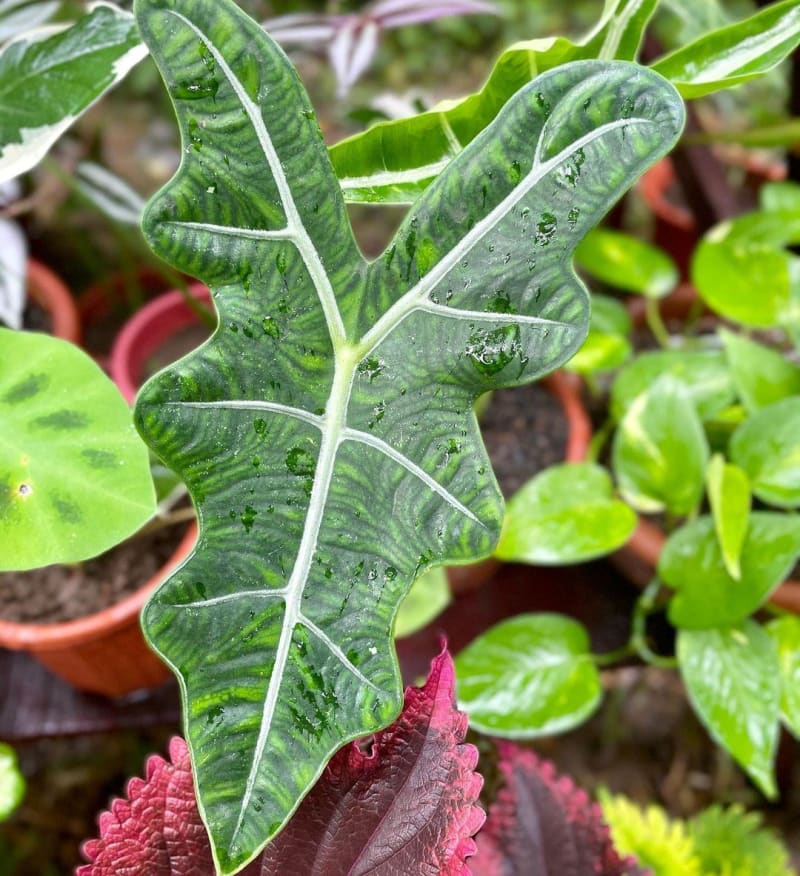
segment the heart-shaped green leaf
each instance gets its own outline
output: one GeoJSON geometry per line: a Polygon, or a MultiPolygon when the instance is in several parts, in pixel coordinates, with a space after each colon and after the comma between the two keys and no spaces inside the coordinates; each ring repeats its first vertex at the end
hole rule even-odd
{"type": "Polygon", "coordinates": [[[612,464],[620,492],[633,507],[647,514],[664,510],[675,515],[687,515],[697,508],[703,494],[705,470],[709,455],[709,447],[698,415],[682,384],[670,375],[664,375],[630,405],[615,434],[612,452],[612,464]]]}
{"type": "Polygon", "coordinates": [[[717,535],[727,571],[734,579],[739,580],[741,576],[740,557],[748,527],[751,498],[749,479],[744,471],[737,466],[726,463],[722,454],[715,454],[709,463],[706,474],[707,493],[717,535]]]}
{"type": "Polygon", "coordinates": [[[748,530],[740,553],[740,578],[736,580],[727,570],[712,517],[704,517],[683,526],[669,537],[659,558],[658,572],[663,582],[678,590],[669,607],[669,618],[674,625],[690,629],[699,629],[738,623],[758,608],[791,570],[800,554],[800,519],[786,514],[758,511],[750,514],[748,530]]]}
{"type": "Polygon", "coordinates": [[[592,303],[592,312],[589,332],[584,343],[567,365],[570,370],[580,374],[589,375],[616,368],[623,364],[632,354],[632,346],[629,339],[632,329],[631,319],[624,305],[615,299],[608,296],[593,294],[591,299],[592,303]]]}
{"type": "Polygon", "coordinates": [[[509,500],[503,530],[495,555],[503,560],[547,565],[581,562],[607,554],[623,545],[635,528],[638,519],[630,507],[614,498],[611,478],[601,466],[588,463],[557,465],[544,471],[527,483],[509,500]]]}
{"type": "Polygon", "coordinates": [[[594,58],[632,60],[636,57],[646,26],[656,7],[658,0],[606,0],[602,16],[596,27],[577,43],[562,37],[539,39],[514,43],[502,53],[484,87],[478,92],[460,100],[443,102],[427,112],[409,118],[379,124],[331,147],[330,154],[346,200],[358,202],[412,203],[444,167],[494,119],[503,106],[518,90],[540,74],[569,62],[594,58]]]}
{"type": "Polygon", "coordinates": [[[746,771],[766,796],[773,798],[777,795],[773,767],[778,737],[780,705],[780,682],[778,658],[774,642],[760,626],[752,621],[746,621],[742,626],[698,631],[680,630],[677,641],[677,654],[681,673],[694,709],[716,742],[725,748],[746,771]]]}
{"type": "Polygon", "coordinates": [[[621,420],[636,398],[643,393],[663,375],[668,375],[681,383],[701,419],[705,421],[721,411],[735,400],[735,389],[723,355],[717,351],[695,351],[659,350],[640,354],[619,372],[613,383],[610,408],[615,420],[621,420]]]}
{"type": "Polygon", "coordinates": [[[784,354],[730,331],[722,329],[718,332],[723,342],[731,375],[739,395],[745,407],[751,413],[791,395],[800,395],[800,366],[788,360],[784,354]]]}
{"type": "Polygon", "coordinates": [[[66,29],[42,38],[34,31],[26,37],[9,43],[0,52],[0,182],[18,175],[35,166],[45,155],[52,145],[94,101],[123,78],[132,67],[146,56],[147,50],[141,43],[134,20],[130,13],[107,3],[97,3],[92,10],[66,29]]]}
{"type": "Polygon", "coordinates": [[[653,68],[675,83],[683,97],[690,98],[697,97],[756,78],[771,70],[789,56],[800,42],[800,7],[797,0],[785,0],[769,7],[744,20],[704,35],[654,63],[653,68]]]}
{"type": "Polygon", "coordinates": [[[73,563],[92,557],[111,547],[140,528],[155,513],[155,497],[147,450],[133,427],[130,410],[115,386],[87,355],[70,343],[45,335],[0,329],[0,570],[21,570],[56,563],[73,563]]]}
{"type": "Polygon", "coordinates": [[[146,634],[180,676],[200,803],[222,872],[232,872],[254,856],[284,823],[339,745],[388,723],[401,708],[400,682],[390,641],[394,616],[415,575],[431,564],[486,556],[497,540],[504,510],[472,412],[476,396],[496,386],[522,384],[565,361],[583,341],[588,321],[588,296],[569,265],[577,240],[678,133],[683,111],[669,84],[635,65],[588,62],[552,71],[518,94],[493,124],[421,197],[381,259],[367,264],[355,245],[338,185],[309,102],[283,52],[229,0],[136,0],[140,25],[175,103],[184,141],[184,161],[177,175],[145,211],[145,232],[159,255],[211,286],[220,326],[204,346],[148,383],[137,400],[137,424],[160,457],[185,481],[197,505],[201,533],[195,554],[155,595],[143,613],[146,634]]]}
{"type": "Polygon", "coordinates": [[[679,279],[678,267],[665,252],[654,246],[629,235],[608,228],[597,228],[590,232],[576,250],[575,258],[578,265],[594,277],[618,289],[642,295],[649,298],[661,298],[673,290],[679,279]]]}
{"type": "Polygon", "coordinates": [[[768,623],[766,629],[776,645],[780,667],[781,689],[781,709],[783,720],[795,736],[800,737],[800,618],[786,616],[768,623]]]}
{"type": "Polygon", "coordinates": [[[774,403],[762,409],[739,426],[731,439],[730,452],[732,461],[746,471],[751,480],[753,493],[765,503],[784,508],[800,508],[800,397],[795,396],[774,403]]]}
{"type": "Polygon", "coordinates": [[[598,706],[602,697],[599,674],[589,651],[589,637],[583,626],[570,618],[554,614],[521,615],[496,625],[470,644],[456,659],[457,688],[459,704],[468,714],[472,728],[507,738],[531,738],[565,731],[583,722],[598,706]]]}

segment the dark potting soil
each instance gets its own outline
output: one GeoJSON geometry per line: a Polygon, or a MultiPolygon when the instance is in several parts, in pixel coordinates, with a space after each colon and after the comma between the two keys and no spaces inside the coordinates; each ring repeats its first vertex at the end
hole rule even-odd
{"type": "Polygon", "coordinates": [[[23,326],[26,330],[33,331],[52,333],[52,319],[51,314],[41,307],[35,302],[29,299],[26,304],[23,313],[23,326]]]}
{"type": "Polygon", "coordinates": [[[508,498],[528,480],[546,467],[563,462],[567,443],[567,420],[558,400],[539,383],[522,387],[495,391],[485,412],[480,418],[482,435],[498,481],[504,496],[508,498]]]}
{"type": "Polygon", "coordinates": [[[142,586],[160,568],[173,552],[185,530],[179,526],[168,526],[129,540],[96,558],[74,565],[53,565],[25,572],[9,572],[0,574],[0,618],[7,621],[44,624],[68,621],[94,613],[121,601],[142,586]]]}

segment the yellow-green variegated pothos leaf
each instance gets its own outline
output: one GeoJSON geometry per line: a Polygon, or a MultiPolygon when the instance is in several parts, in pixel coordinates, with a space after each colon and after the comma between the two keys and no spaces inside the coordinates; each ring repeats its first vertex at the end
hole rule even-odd
{"type": "Polygon", "coordinates": [[[145,633],[181,679],[188,741],[195,766],[198,799],[221,873],[236,872],[281,828],[341,744],[389,724],[402,706],[401,686],[391,639],[395,615],[414,578],[427,566],[488,556],[498,538],[504,507],[480,438],[472,403],[488,389],[525,383],[561,364],[580,346],[588,326],[588,295],[571,268],[574,246],[646,167],[670,148],[683,124],[682,104],[670,84],[645,69],[626,63],[585,62],[548,72],[510,101],[496,120],[418,200],[382,257],[367,263],[354,242],[341,193],[307,97],[283,52],[229,0],[136,0],[139,25],[176,104],[185,156],[177,175],[148,206],[143,223],[156,253],[210,285],[220,322],[210,341],[145,385],[136,404],[137,426],[158,455],[185,481],[197,506],[201,534],[194,554],[157,592],[143,612],[145,633]]]}

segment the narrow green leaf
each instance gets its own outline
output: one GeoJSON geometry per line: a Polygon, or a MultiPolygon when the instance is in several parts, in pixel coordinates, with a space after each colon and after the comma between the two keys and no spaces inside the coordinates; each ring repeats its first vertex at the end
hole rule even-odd
{"type": "Polygon", "coordinates": [[[726,569],[733,579],[738,581],[741,577],[740,557],[748,525],[751,501],[749,480],[746,473],[735,465],[727,464],[722,454],[715,454],[709,463],[706,474],[707,492],[717,535],[726,569]]]}
{"type": "Polygon", "coordinates": [[[658,573],[663,582],[678,591],[669,604],[669,618],[673,625],[689,629],[701,629],[738,623],[757,610],[792,569],[800,553],[800,519],[785,514],[757,511],[750,514],[749,525],[740,556],[740,579],[736,579],[727,571],[713,520],[705,516],[681,527],[668,538],[659,558],[658,573]]]}
{"type": "Polygon", "coordinates": [[[456,657],[457,692],[459,703],[469,716],[471,728],[505,738],[523,739],[563,732],[582,723],[595,711],[602,697],[599,674],[591,658],[588,635],[582,626],[570,618],[553,614],[529,614],[518,616],[494,626],[472,643],[456,657]]]}
{"type": "Polygon", "coordinates": [[[794,118],[790,118],[777,122],[749,127],[743,130],[729,130],[709,131],[688,135],[685,140],[692,143],[733,143],[752,148],[793,148],[800,140],[800,119],[794,118]]]}
{"type": "Polygon", "coordinates": [[[67,29],[41,39],[35,35],[12,42],[0,51],[0,102],[4,110],[0,114],[0,182],[21,174],[37,164],[66,129],[94,102],[123,78],[132,67],[146,56],[147,50],[141,43],[133,16],[111,4],[101,3],[67,29]]]}
{"type": "Polygon", "coordinates": [[[767,504],[783,508],[800,508],[800,397],[795,396],[774,403],[758,411],[737,428],[730,442],[730,456],[733,462],[745,470],[751,479],[753,492],[758,498],[767,504]]]}
{"type": "Polygon", "coordinates": [[[742,626],[698,631],[679,630],[677,641],[677,653],[681,674],[694,709],[712,737],[739,763],[768,798],[773,799],[778,795],[774,777],[774,760],[777,747],[780,707],[780,682],[777,652],[773,642],[764,630],[753,621],[746,621],[742,626]]]}
{"type": "Polygon", "coordinates": [[[769,328],[779,326],[786,321],[793,306],[791,257],[783,248],[800,242],[800,211],[771,211],[753,213],[719,224],[705,236],[695,251],[691,268],[692,280],[702,298],[716,313],[733,321],[756,328],[769,328]],[[753,295],[753,289],[759,289],[759,295],[753,295]]]}
{"type": "Polygon", "coordinates": [[[652,67],[674,83],[684,98],[696,98],[758,77],[772,69],[791,54],[800,42],[800,2],[796,0],[784,0],[765,9],[744,20],[704,35],[687,45],[655,62],[652,67]]]}
{"type": "Polygon", "coordinates": [[[549,72],[518,93],[493,123],[419,199],[382,257],[367,263],[353,239],[341,193],[307,97],[285,56],[230,0],[136,0],[139,25],[175,103],[183,141],[183,162],[176,176],[145,209],[144,232],[159,256],[210,285],[220,324],[209,342],[150,381],[138,395],[136,422],[156,452],[188,485],[199,511],[198,549],[152,598],[142,615],[146,634],[180,677],[200,805],[221,872],[233,873],[254,857],[288,819],[335,749],[392,721],[401,706],[401,684],[391,643],[393,616],[415,577],[428,566],[489,555],[498,537],[504,509],[473,414],[474,399],[491,388],[525,383],[564,362],[582,342],[588,323],[588,295],[571,270],[572,251],[581,237],[645,168],[673,142],[682,121],[682,106],[670,86],[654,74],[625,63],[584,62],[549,72]]]}
{"type": "Polygon", "coordinates": [[[592,312],[589,332],[583,344],[566,366],[570,370],[580,374],[593,374],[617,368],[626,362],[632,354],[632,346],[629,339],[632,329],[632,323],[626,308],[617,300],[608,296],[593,294],[591,298],[592,312]]]}
{"type": "Polygon", "coordinates": [[[640,354],[619,372],[612,386],[610,407],[613,417],[618,421],[622,419],[635,400],[662,376],[667,375],[679,382],[694,405],[701,420],[706,421],[733,403],[735,399],[735,390],[724,356],[718,351],[697,351],[659,350],[640,354]]]}
{"type": "Polygon", "coordinates": [[[443,567],[437,567],[422,574],[414,583],[400,605],[395,622],[394,631],[396,638],[407,636],[423,628],[447,608],[451,600],[451,594],[446,572],[443,567]]]}
{"type": "Polygon", "coordinates": [[[800,618],[786,616],[770,622],[765,628],[772,638],[777,649],[780,668],[781,690],[781,709],[783,720],[794,735],[800,738],[800,618]]]}
{"type": "Polygon", "coordinates": [[[785,355],[747,338],[721,328],[719,335],[722,340],[730,372],[738,394],[747,410],[752,413],[792,395],[800,395],[800,366],[788,360],[785,355]]]}
{"type": "Polygon", "coordinates": [[[155,512],[155,498],[146,449],[133,427],[130,410],[115,386],[89,357],[73,345],[50,336],[0,329],[0,498],[0,570],[24,569],[56,563],[73,563],[92,557],[111,547],[140,528],[155,512]]]}
{"type": "Polygon", "coordinates": [[[645,513],[653,513],[665,510],[674,515],[688,515],[697,508],[703,494],[705,468],[709,457],[709,448],[699,417],[683,386],[670,375],[661,377],[630,405],[615,433],[612,451],[613,470],[621,493],[634,508],[645,513]]]}
{"type": "Polygon", "coordinates": [[[572,61],[596,58],[634,60],[646,26],[658,0],[606,0],[603,16],[595,29],[579,44],[560,37],[519,42],[508,47],[499,58],[487,82],[480,91],[460,100],[443,102],[429,111],[410,118],[378,124],[333,146],[330,155],[346,201],[360,202],[412,203],[457,154],[462,150],[490,123],[513,94],[540,74],[572,61]]]}
{"type": "Polygon", "coordinates": [[[591,275],[605,283],[618,289],[652,298],[661,298],[673,290],[677,284],[679,277],[677,267],[671,258],[659,248],[624,233],[604,228],[597,228],[590,232],[576,249],[575,258],[577,264],[591,275]]]}
{"type": "Polygon", "coordinates": [[[10,746],[0,743],[0,823],[8,818],[20,804],[25,793],[26,783],[19,769],[15,752],[10,746]]]}
{"type": "Polygon", "coordinates": [[[549,565],[581,562],[610,553],[626,542],[636,527],[637,515],[624,503],[614,498],[611,478],[602,466],[586,463],[554,466],[539,474],[520,489],[508,502],[502,534],[494,555],[506,561],[549,565]]]}

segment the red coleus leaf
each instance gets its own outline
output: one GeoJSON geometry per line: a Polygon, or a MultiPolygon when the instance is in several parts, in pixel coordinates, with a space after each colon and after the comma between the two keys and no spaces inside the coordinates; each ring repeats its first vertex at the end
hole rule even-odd
{"type": "MultiPolygon", "coordinates": [[[[403,713],[395,724],[375,736],[368,753],[355,742],[335,754],[315,788],[307,796],[285,829],[245,871],[248,876],[286,876],[291,873],[313,876],[414,874],[418,876],[470,876],[465,860],[476,851],[472,835],[482,826],[485,815],[476,802],[483,780],[475,771],[478,750],[463,743],[467,725],[466,717],[454,709],[454,666],[446,649],[433,662],[429,678],[423,688],[407,688],[403,713]]],[[[128,786],[128,800],[116,800],[100,818],[100,838],[86,843],[83,850],[90,863],[78,869],[76,876],[209,876],[214,873],[208,841],[196,805],[188,752],[185,742],[176,738],[170,743],[171,764],[155,756],[148,761],[145,781],[133,779],[128,786]]]]}
{"type": "Polygon", "coordinates": [[[507,743],[501,743],[499,769],[505,782],[490,809],[486,827],[478,839],[478,854],[471,864],[473,876],[648,876],[630,859],[622,860],[615,850],[599,806],[568,778],[558,775],[552,764],[541,760],[532,752],[507,743]]]}

